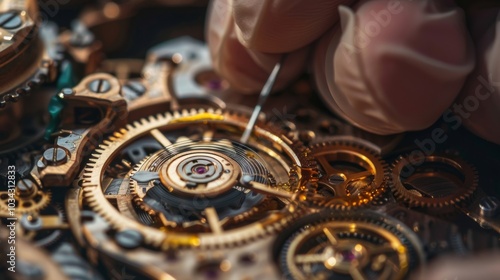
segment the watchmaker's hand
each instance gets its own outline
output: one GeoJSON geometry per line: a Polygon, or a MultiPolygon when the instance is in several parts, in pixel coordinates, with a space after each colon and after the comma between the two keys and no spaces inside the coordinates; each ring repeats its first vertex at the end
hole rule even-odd
{"type": "Polygon", "coordinates": [[[495,19],[498,11],[468,10],[471,17],[473,38],[477,44],[476,59],[474,53],[474,45],[465,24],[465,13],[451,1],[433,0],[412,1],[408,0],[370,0],[366,1],[334,0],[213,0],[211,7],[207,32],[207,37],[216,70],[230,82],[233,87],[243,92],[258,92],[282,53],[291,53],[275,87],[280,88],[299,75],[310,61],[318,88],[332,110],[355,125],[377,134],[390,134],[404,131],[425,129],[441,117],[454,129],[463,124],[480,136],[493,142],[500,143],[500,130],[497,125],[500,113],[500,85],[496,67],[499,57],[495,47],[495,19]],[[468,77],[477,63],[478,67],[475,74],[468,77]]]}
{"type": "Polygon", "coordinates": [[[496,279],[500,273],[500,266],[498,266],[498,260],[500,257],[500,253],[496,252],[492,252],[488,253],[484,253],[477,255],[465,257],[449,256],[444,256],[434,260],[419,272],[415,273],[409,278],[413,280],[427,280],[458,279],[496,279]]]}

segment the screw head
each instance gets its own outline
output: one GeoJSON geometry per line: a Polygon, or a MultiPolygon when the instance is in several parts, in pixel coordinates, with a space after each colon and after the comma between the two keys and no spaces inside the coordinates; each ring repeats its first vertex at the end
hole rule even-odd
{"type": "Polygon", "coordinates": [[[63,148],[59,147],[53,147],[46,150],[45,150],[43,154],[43,158],[48,165],[57,165],[64,164],[67,160],[67,155],[63,148]]]}
{"type": "Polygon", "coordinates": [[[88,89],[93,92],[96,93],[103,93],[107,92],[111,89],[111,85],[108,80],[102,79],[98,79],[91,81],[88,85],[88,89]]]}
{"type": "Polygon", "coordinates": [[[133,100],[143,95],[146,91],[146,90],[145,86],[141,83],[137,81],[131,81],[122,86],[122,95],[128,99],[133,100]]]}
{"type": "Polygon", "coordinates": [[[20,223],[23,227],[24,229],[29,230],[35,231],[41,229],[43,225],[42,221],[43,220],[38,217],[27,214],[24,214],[21,218],[20,223]]]}
{"type": "Polygon", "coordinates": [[[10,12],[6,13],[0,14],[0,27],[4,28],[5,29],[14,29],[19,28],[22,24],[22,20],[20,16],[17,12],[10,12]]]}
{"type": "Polygon", "coordinates": [[[69,88],[63,88],[61,91],[62,94],[67,95],[72,95],[74,93],[73,89],[69,88]]]}
{"type": "Polygon", "coordinates": [[[486,196],[480,200],[479,205],[480,210],[480,214],[485,217],[492,217],[498,214],[500,209],[500,199],[499,201],[496,197],[490,196],[486,196]]]}
{"type": "Polygon", "coordinates": [[[115,240],[118,244],[120,246],[126,249],[133,249],[138,247],[142,244],[144,239],[143,235],[139,231],[132,229],[127,229],[117,232],[115,235],[115,240]]]}
{"type": "Polygon", "coordinates": [[[18,190],[19,195],[24,196],[32,194],[35,189],[35,186],[33,181],[25,178],[26,179],[23,179],[19,180],[16,186],[17,192],[18,190]]]}

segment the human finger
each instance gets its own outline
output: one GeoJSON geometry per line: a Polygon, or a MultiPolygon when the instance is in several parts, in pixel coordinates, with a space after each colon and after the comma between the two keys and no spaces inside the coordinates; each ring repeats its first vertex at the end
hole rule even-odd
{"type": "Polygon", "coordinates": [[[462,10],[451,4],[432,0],[422,1],[401,1],[376,0],[363,2],[353,9],[346,7],[340,8],[342,35],[339,28],[324,37],[318,45],[314,62],[316,82],[322,95],[332,110],[350,122],[368,131],[379,134],[391,134],[406,131],[423,129],[433,124],[453,101],[458,94],[467,76],[474,68],[474,59],[473,48],[465,26],[462,10]]]}
{"type": "MultiPolygon", "coordinates": [[[[232,88],[238,91],[247,93],[258,92],[262,87],[275,64],[281,59],[282,54],[278,54],[264,53],[248,49],[240,42],[236,33],[236,27],[233,15],[234,8],[231,0],[216,0],[211,3],[206,33],[209,47],[215,70],[231,84],[232,88]]],[[[288,82],[296,77],[302,72],[305,67],[309,50],[307,46],[288,54],[277,81],[275,85],[275,89],[283,88],[288,82]]]]}
{"type": "Polygon", "coordinates": [[[453,125],[457,127],[463,122],[466,127],[477,135],[496,144],[500,144],[500,131],[498,123],[500,116],[500,69],[499,65],[500,61],[500,8],[479,8],[473,7],[468,10],[471,33],[476,46],[477,65],[473,72],[469,77],[456,103],[450,110],[456,115],[453,125]]]}
{"type": "Polygon", "coordinates": [[[500,275],[500,266],[498,266],[498,261],[500,258],[500,253],[496,252],[490,252],[479,255],[466,257],[446,256],[440,258],[436,260],[427,267],[421,271],[416,273],[409,279],[416,280],[430,280],[453,279],[493,279],[499,275],[500,275]]]}
{"type": "Polygon", "coordinates": [[[246,47],[255,51],[267,53],[281,53],[292,52],[298,49],[305,47],[318,38],[335,24],[338,20],[338,5],[351,5],[355,0],[268,0],[264,1],[260,0],[235,0],[233,10],[236,27],[236,33],[241,43],[246,47]]]}

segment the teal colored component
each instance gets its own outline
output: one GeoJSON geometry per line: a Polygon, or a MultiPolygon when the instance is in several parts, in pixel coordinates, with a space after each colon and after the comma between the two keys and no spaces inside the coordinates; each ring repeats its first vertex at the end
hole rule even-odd
{"type": "Polygon", "coordinates": [[[50,117],[50,121],[46,129],[45,134],[44,136],[45,140],[49,141],[51,137],[51,136],[57,129],[61,120],[60,118],[60,114],[61,112],[64,108],[64,101],[60,98],[58,94],[55,94],[51,99],[49,103],[48,110],[49,115],[50,117]]]}
{"type": "Polygon", "coordinates": [[[62,90],[64,88],[71,88],[75,86],[77,82],[73,68],[72,64],[68,62],[62,65],[62,68],[61,73],[57,81],[56,85],[58,90],[62,90]]]}
{"type": "MultiPolygon", "coordinates": [[[[50,121],[46,129],[44,136],[45,140],[49,141],[52,135],[58,128],[61,120],[60,115],[63,109],[65,104],[63,99],[57,94],[50,99],[48,108],[48,112],[50,117],[50,121]]],[[[64,88],[72,88],[76,84],[76,80],[73,69],[71,63],[65,63],[62,67],[61,73],[58,79],[56,85],[59,92],[64,88]]]]}

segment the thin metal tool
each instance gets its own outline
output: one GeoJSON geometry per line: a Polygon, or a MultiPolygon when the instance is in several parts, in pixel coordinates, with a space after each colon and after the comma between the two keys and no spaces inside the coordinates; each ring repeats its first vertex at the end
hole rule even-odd
{"type": "Polygon", "coordinates": [[[269,77],[261,90],[258,102],[253,111],[249,121],[242,136],[240,140],[241,143],[246,144],[252,132],[258,117],[261,111],[263,106],[269,95],[271,91],[279,73],[287,55],[283,55],[279,62],[275,65],[269,77]]]}

